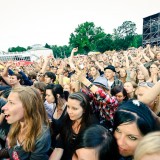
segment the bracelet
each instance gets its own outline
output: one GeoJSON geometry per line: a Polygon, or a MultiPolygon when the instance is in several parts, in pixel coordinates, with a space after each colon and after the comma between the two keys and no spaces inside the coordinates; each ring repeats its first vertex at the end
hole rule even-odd
{"type": "Polygon", "coordinates": [[[93,85],[92,83],[88,86],[89,90],[93,85]]]}

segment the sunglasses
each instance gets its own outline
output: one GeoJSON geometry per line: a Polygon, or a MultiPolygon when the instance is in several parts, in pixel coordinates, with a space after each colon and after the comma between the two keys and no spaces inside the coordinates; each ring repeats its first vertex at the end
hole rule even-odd
{"type": "Polygon", "coordinates": [[[139,86],[148,87],[153,87],[154,85],[154,83],[148,82],[141,82],[137,85],[139,86]]]}

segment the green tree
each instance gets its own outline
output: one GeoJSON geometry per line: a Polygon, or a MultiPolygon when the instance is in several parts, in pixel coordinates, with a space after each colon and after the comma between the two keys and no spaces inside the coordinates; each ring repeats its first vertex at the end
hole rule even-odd
{"type": "Polygon", "coordinates": [[[27,50],[23,47],[18,46],[16,47],[12,47],[8,49],[8,52],[22,52],[27,50]]]}
{"type": "Polygon", "coordinates": [[[32,47],[30,46],[28,46],[27,49],[28,50],[32,49],[32,47]]]}
{"type": "Polygon", "coordinates": [[[90,51],[92,51],[97,50],[96,43],[98,40],[102,38],[106,35],[101,27],[95,27],[94,23],[92,22],[85,22],[85,23],[78,25],[79,26],[75,29],[74,33],[71,33],[69,41],[69,43],[72,48],[77,47],[78,47],[78,49],[79,53],[83,53],[85,54],[89,52],[90,51]]]}
{"type": "Polygon", "coordinates": [[[51,46],[50,45],[46,43],[44,47],[50,49],[51,49],[51,46]]]}
{"type": "Polygon", "coordinates": [[[99,51],[103,53],[104,52],[107,50],[113,50],[113,44],[112,35],[111,34],[107,34],[106,36],[98,40],[97,39],[96,45],[97,51],[99,51]]]}
{"type": "Polygon", "coordinates": [[[132,47],[138,48],[138,47],[142,46],[142,35],[138,35],[138,34],[134,36],[134,40],[132,41],[131,46],[132,47]]]}
{"type": "Polygon", "coordinates": [[[116,29],[114,29],[113,37],[114,43],[114,48],[117,50],[121,50],[121,49],[125,50],[130,47],[134,47],[133,46],[135,47],[139,45],[136,43],[139,43],[137,37],[136,38],[137,34],[135,33],[136,29],[136,24],[134,22],[130,21],[124,21],[126,22],[122,22],[124,23],[116,29]]]}
{"type": "Polygon", "coordinates": [[[114,29],[114,33],[113,34],[114,38],[121,38],[119,39],[124,38],[127,36],[133,36],[137,33],[135,33],[136,29],[136,24],[134,22],[130,21],[124,21],[126,22],[122,22],[124,23],[116,29],[114,29]]]}

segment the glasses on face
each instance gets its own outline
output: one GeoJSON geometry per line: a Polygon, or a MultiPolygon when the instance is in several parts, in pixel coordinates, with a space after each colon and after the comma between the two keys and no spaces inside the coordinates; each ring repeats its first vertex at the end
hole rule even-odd
{"type": "Polygon", "coordinates": [[[45,74],[41,73],[36,76],[40,77],[43,77],[44,75],[45,74]]]}
{"type": "Polygon", "coordinates": [[[154,85],[154,83],[148,82],[141,82],[137,85],[140,86],[144,87],[142,86],[146,87],[144,86],[149,87],[153,87],[154,85]]]}

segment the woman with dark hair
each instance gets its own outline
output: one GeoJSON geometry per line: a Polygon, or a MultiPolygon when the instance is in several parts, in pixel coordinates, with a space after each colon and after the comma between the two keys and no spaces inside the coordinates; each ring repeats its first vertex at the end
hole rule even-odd
{"type": "Polygon", "coordinates": [[[118,147],[115,139],[111,133],[105,128],[103,126],[97,125],[93,125],[85,130],[84,132],[77,137],[76,144],[75,152],[72,158],[72,160],[76,160],[80,159],[87,160],[107,160],[105,159],[112,160],[118,160],[119,155],[118,151],[118,147]]]}
{"type": "Polygon", "coordinates": [[[66,98],[67,100],[68,93],[63,91],[63,87],[59,84],[53,85],[55,84],[48,84],[46,87],[46,89],[45,94],[46,92],[45,100],[46,98],[45,107],[48,114],[49,119],[52,119],[54,116],[58,118],[61,117],[62,114],[65,108],[66,98]]]}
{"type": "Polygon", "coordinates": [[[128,95],[124,87],[122,86],[115,86],[115,87],[111,89],[111,95],[116,97],[118,102],[121,103],[124,101],[127,101],[128,99],[128,95]]]}
{"type": "Polygon", "coordinates": [[[71,160],[75,145],[75,141],[79,133],[81,133],[81,132],[92,124],[97,123],[97,122],[92,115],[91,111],[91,107],[89,101],[89,99],[87,95],[81,92],[76,92],[69,95],[67,103],[67,113],[62,124],[61,130],[56,145],[56,147],[52,153],[50,157],[50,160],[71,160]]]}
{"type": "Polygon", "coordinates": [[[52,114],[51,116],[50,110],[47,110],[48,114],[49,114],[51,123],[52,143],[51,150],[53,151],[54,148],[56,143],[56,138],[60,131],[60,130],[62,123],[63,120],[66,113],[66,108],[67,110],[66,103],[66,99],[68,95],[68,93],[67,91],[63,91],[63,87],[60,85],[58,84],[54,85],[50,84],[46,86],[46,99],[48,103],[56,104],[53,107],[52,114]]]}
{"type": "Polygon", "coordinates": [[[158,130],[158,126],[156,126],[156,121],[152,114],[152,113],[148,107],[144,104],[137,100],[129,100],[126,102],[122,103],[122,104],[115,113],[114,120],[114,135],[117,141],[118,146],[119,148],[119,152],[122,157],[121,160],[130,160],[132,159],[136,148],[139,142],[145,134],[158,130]]]}

